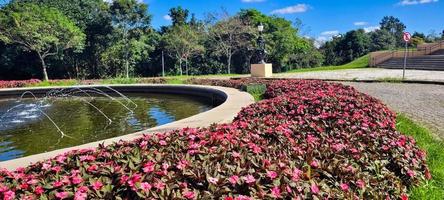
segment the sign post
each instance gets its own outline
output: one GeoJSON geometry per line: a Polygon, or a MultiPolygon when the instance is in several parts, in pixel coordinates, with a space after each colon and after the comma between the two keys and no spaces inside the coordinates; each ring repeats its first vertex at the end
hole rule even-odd
{"type": "Polygon", "coordinates": [[[405,73],[407,62],[408,45],[408,43],[411,39],[411,34],[408,32],[404,32],[403,37],[403,38],[405,42],[405,47],[404,60],[403,71],[403,75],[402,79],[404,80],[405,78],[405,73]]]}

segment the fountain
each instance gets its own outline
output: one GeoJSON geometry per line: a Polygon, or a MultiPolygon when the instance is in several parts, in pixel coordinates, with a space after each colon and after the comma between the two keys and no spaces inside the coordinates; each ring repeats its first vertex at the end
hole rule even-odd
{"type": "Polygon", "coordinates": [[[211,109],[213,104],[202,98],[185,95],[151,93],[145,94],[135,93],[125,94],[111,87],[103,86],[99,88],[93,87],[74,87],[55,89],[50,89],[43,91],[24,91],[16,98],[0,98],[0,161],[10,160],[16,158],[92,142],[128,134],[188,117],[211,109]]]}

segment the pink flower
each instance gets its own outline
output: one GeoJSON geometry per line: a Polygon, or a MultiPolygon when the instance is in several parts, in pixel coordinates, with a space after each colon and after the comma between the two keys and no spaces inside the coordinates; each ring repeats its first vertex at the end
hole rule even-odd
{"type": "Polygon", "coordinates": [[[276,186],[271,189],[271,193],[274,198],[280,198],[281,196],[281,191],[279,187],[276,186]]]}
{"type": "Polygon", "coordinates": [[[314,194],[318,194],[319,192],[320,191],[318,186],[314,183],[312,183],[311,188],[311,192],[314,194]]]}
{"type": "Polygon", "coordinates": [[[10,190],[7,191],[2,194],[4,195],[3,200],[14,200],[15,198],[15,192],[14,192],[10,190]]]}
{"type": "Polygon", "coordinates": [[[178,169],[182,170],[186,168],[189,164],[190,163],[186,160],[184,159],[180,161],[179,161],[176,166],[178,169]]]}
{"type": "Polygon", "coordinates": [[[250,184],[255,183],[256,179],[253,177],[255,176],[249,175],[243,177],[243,179],[247,182],[245,183],[250,184]]]}
{"type": "Polygon", "coordinates": [[[132,175],[132,176],[128,182],[128,184],[129,186],[134,187],[136,183],[140,182],[140,181],[142,177],[140,174],[136,174],[132,175]]]}
{"type": "Polygon", "coordinates": [[[67,192],[62,191],[64,192],[56,192],[55,196],[59,199],[66,199],[69,195],[69,193],[67,192]]]}
{"type": "Polygon", "coordinates": [[[166,146],[167,144],[168,143],[164,140],[160,140],[159,143],[161,146],[166,146]]]}
{"type": "Polygon", "coordinates": [[[239,180],[239,177],[236,175],[234,175],[230,177],[229,180],[229,181],[233,186],[237,184],[239,180]]]}
{"type": "Polygon", "coordinates": [[[37,186],[34,191],[35,194],[39,196],[40,195],[44,192],[44,191],[43,187],[39,186],[37,186]]]}
{"type": "Polygon", "coordinates": [[[360,179],[360,181],[359,179],[356,183],[356,186],[361,189],[365,188],[365,182],[364,181],[360,179]]]}
{"type": "Polygon", "coordinates": [[[318,168],[319,166],[318,162],[315,160],[313,160],[310,164],[310,166],[314,168],[318,168]]]}
{"type": "Polygon", "coordinates": [[[60,187],[64,184],[60,181],[56,181],[51,185],[56,188],[59,187],[60,187]]]}
{"type": "Polygon", "coordinates": [[[152,185],[146,182],[142,182],[141,185],[141,189],[145,191],[147,191],[151,190],[152,186],[152,185]]]}
{"type": "Polygon", "coordinates": [[[42,169],[45,170],[47,170],[51,168],[52,165],[49,163],[45,163],[42,165],[42,169]]]}
{"type": "Polygon", "coordinates": [[[155,167],[155,163],[150,161],[151,162],[146,163],[143,167],[143,171],[146,173],[149,173],[154,171],[155,167]]]}
{"type": "Polygon", "coordinates": [[[409,177],[412,177],[416,175],[416,173],[412,170],[408,169],[410,170],[407,170],[407,173],[409,177]]]}
{"type": "Polygon", "coordinates": [[[83,183],[83,181],[82,177],[76,176],[72,178],[72,183],[78,185],[76,184],[80,184],[82,181],[83,183]]]}
{"type": "Polygon", "coordinates": [[[235,200],[250,200],[253,199],[247,196],[241,195],[237,197],[236,196],[235,200]]]}
{"type": "Polygon", "coordinates": [[[144,141],[141,142],[139,146],[139,147],[143,148],[147,147],[148,143],[145,139],[144,141]]]}
{"type": "Polygon", "coordinates": [[[217,185],[218,179],[217,178],[209,177],[208,180],[209,182],[215,185],[217,185]]]}
{"type": "Polygon", "coordinates": [[[159,190],[164,190],[164,189],[166,185],[166,184],[159,180],[160,181],[157,181],[154,185],[155,188],[159,190]]]}
{"type": "Polygon", "coordinates": [[[97,165],[92,165],[88,167],[87,170],[88,172],[92,172],[97,171],[98,167],[97,165]]]}
{"type": "Polygon", "coordinates": [[[99,190],[103,187],[103,183],[99,182],[101,181],[97,181],[92,184],[93,189],[97,191],[98,190],[99,190]]]}
{"type": "Polygon", "coordinates": [[[74,196],[74,200],[86,200],[87,198],[87,193],[81,192],[83,191],[78,190],[75,194],[74,196]]]}
{"type": "Polygon", "coordinates": [[[51,170],[57,173],[61,171],[62,168],[59,166],[55,166],[51,168],[51,170]]]}
{"type": "Polygon", "coordinates": [[[233,157],[236,158],[240,158],[241,154],[240,156],[240,153],[233,151],[232,154],[233,157]]]}
{"type": "Polygon", "coordinates": [[[298,181],[300,178],[300,176],[303,172],[297,168],[295,168],[292,173],[292,180],[294,181],[298,181]]]}
{"type": "Polygon", "coordinates": [[[182,195],[187,199],[194,199],[195,197],[195,193],[192,191],[184,190],[186,191],[183,191],[182,195]]]}
{"type": "Polygon", "coordinates": [[[277,173],[273,171],[267,171],[267,176],[272,180],[273,180],[277,177],[277,173]]]}
{"type": "Polygon", "coordinates": [[[344,183],[340,184],[341,189],[345,192],[347,192],[349,189],[349,185],[344,183]]]}
{"type": "Polygon", "coordinates": [[[64,163],[67,157],[62,155],[60,157],[59,155],[56,159],[57,162],[60,163],[64,163]]]}

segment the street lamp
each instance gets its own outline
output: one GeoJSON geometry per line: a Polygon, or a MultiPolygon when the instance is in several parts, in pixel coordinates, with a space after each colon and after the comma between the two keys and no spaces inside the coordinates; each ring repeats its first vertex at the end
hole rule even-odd
{"type": "Polygon", "coordinates": [[[262,23],[260,23],[257,28],[258,28],[259,33],[259,37],[257,41],[258,47],[258,55],[261,64],[265,64],[265,58],[266,54],[265,47],[265,41],[263,37],[263,33],[264,27],[262,23]]]}
{"type": "Polygon", "coordinates": [[[263,77],[261,78],[268,77],[272,77],[273,72],[272,68],[272,64],[270,63],[267,64],[265,61],[266,54],[267,54],[265,46],[265,40],[263,36],[264,28],[264,26],[261,22],[257,27],[257,28],[259,32],[259,36],[257,39],[257,47],[255,50],[257,57],[258,61],[259,59],[259,63],[255,64],[251,64],[250,70],[251,74],[251,77],[263,77]]]}

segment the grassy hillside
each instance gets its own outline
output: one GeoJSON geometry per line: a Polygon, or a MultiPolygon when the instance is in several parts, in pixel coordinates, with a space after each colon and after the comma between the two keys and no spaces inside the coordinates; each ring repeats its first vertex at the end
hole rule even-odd
{"type": "Polygon", "coordinates": [[[368,67],[369,61],[369,55],[365,55],[349,63],[343,65],[337,66],[326,66],[311,68],[305,68],[292,70],[286,73],[304,72],[317,71],[323,71],[334,70],[351,69],[364,68],[368,67]]]}

